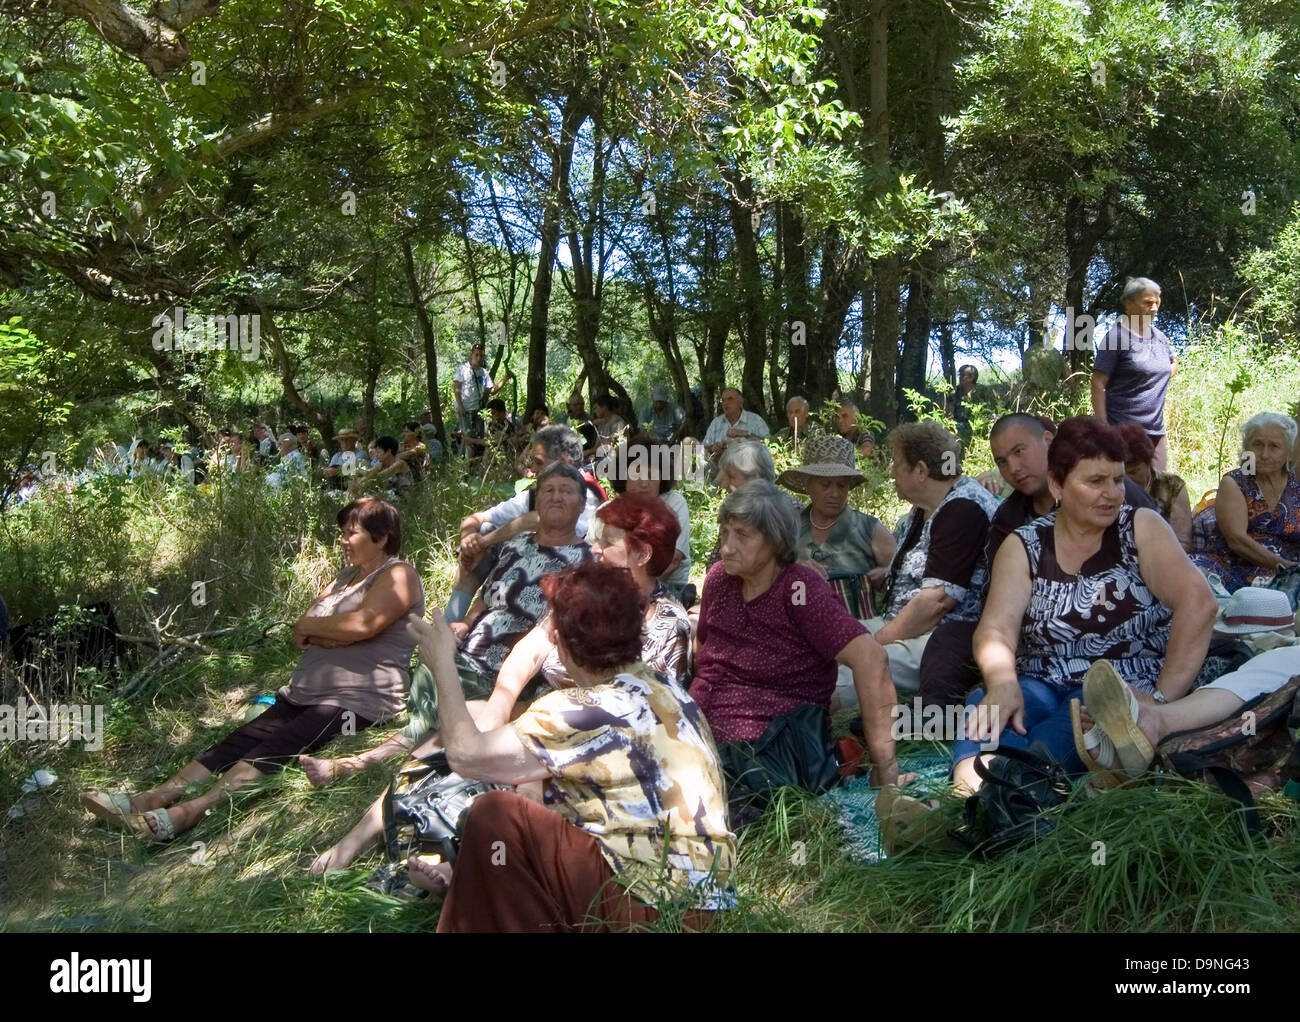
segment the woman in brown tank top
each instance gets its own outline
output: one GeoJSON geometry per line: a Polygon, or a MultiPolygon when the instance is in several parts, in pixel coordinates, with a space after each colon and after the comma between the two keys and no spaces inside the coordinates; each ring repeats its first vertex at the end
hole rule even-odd
{"type": "Polygon", "coordinates": [[[388,502],[365,497],[341,508],[338,521],[348,565],[318,597],[294,626],[292,640],[303,654],[289,683],[278,691],[276,704],[186,765],[163,785],[132,797],[121,793],[87,792],[82,795],[83,806],[101,819],[127,827],[144,842],[167,841],[194,825],[227,794],[285,766],[302,752],[316,750],[345,729],[351,733],[396,713],[403,705],[413,644],[402,623],[409,614],[424,615],[422,584],[413,566],[396,558],[401,539],[399,514],[388,502]],[[187,786],[208,780],[216,773],[224,776],[201,796],[180,803],[187,786]]]}

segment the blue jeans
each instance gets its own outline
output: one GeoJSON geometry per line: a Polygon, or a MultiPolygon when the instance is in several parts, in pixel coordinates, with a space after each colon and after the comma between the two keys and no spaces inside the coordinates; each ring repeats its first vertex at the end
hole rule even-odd
{"type": "MultiPolygon", "coordinates": [[[[1065,689],[1028,677],[1021,677],[1019,681],[1024,704],[1023,722],[1027,732],[1024,736],[1014,730],[1005,716],[999,722],[1003,728],[998,740],[999,745],[1025,749],[1036,741],[1042,742],[1057,761],[1070,773],[1082,773],[1085,769],[1075,750],[1070,712],[1070,700],[1076,698],[1082,700],[1082,685],[1065,689]]],[[[981,748],[981,743],[967,738],[954,742],[952,751],[954,764],[983,752],[997,751],[981,748]]],[[[971,707],[978,706],[985,693],[984,688],[976,688],[967,696],[968,720],[971,707]]]]}

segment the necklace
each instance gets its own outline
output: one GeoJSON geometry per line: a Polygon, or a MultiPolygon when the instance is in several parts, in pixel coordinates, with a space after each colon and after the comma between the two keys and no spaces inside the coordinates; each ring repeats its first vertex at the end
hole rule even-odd
{"type": "Polygon", "coordinates": [[[844,511],[843,508],[840,513],[835,516],[828,525],[819,525],[816,521],[814,514],[810,509],[810,521],[813,527],[819,531],[827,531],[833,527],[843,515],[844,511]]]}

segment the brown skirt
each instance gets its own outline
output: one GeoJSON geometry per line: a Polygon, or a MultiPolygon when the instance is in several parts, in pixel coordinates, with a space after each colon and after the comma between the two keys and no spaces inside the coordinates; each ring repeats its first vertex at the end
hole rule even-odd
{"type": "MultiPolygon", "coordinates": [[[[462,842],[438,925],[438,932],[605,932],[651,926],[658,918],[657,910],[630,894],[616,881],[596,839],[554,811],[513,791],[491,791],[479,797],[472,805],[465,820],[462,842]]],[[[690,911],[682,922],[685,929],[705,929],[712,915],[708,911],[690,911]]]]}

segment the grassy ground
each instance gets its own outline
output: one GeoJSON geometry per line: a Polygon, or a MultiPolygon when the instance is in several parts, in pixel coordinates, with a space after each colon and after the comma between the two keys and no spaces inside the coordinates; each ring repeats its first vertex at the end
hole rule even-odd
{"type": "MultiPolygon", "coordinates": [[[[102,751],[19,742],[0,746],[0,810],[19,801],[19,784],[38,766],[54,770],[60,780],[37,796],[32,813],[0,822],[0,926],[16,930],[221,930],[244,931],[430,930],[437,905],[396,902],[363,889],[379,853],[325,880],[306,869],[316,854],[340,838],[389,780],[381,768],[317,793],[295,767],[237,796],[174,845],[150,850],[114,830],[88,822],[77,801],[82,789],[156,784],[227,732],[252,696],[271,693],[287,680],[295,660],[286,629],[337,564],[333,516],[340,499],[299,490],[271,494],[251,479],[196,492],[113,483],[47,499],[0,519],[0,587],[18,621],[63,605],[111,598],[126,633],[148,637],[157,624],[170,636],[233,628],[160,664],[145,646],[121,680],[83,670],[27,697],[107,704],[107,735],[102,751]],[[135,690],[129,699],[112,698],[124,686],[135,690]]],[[[1300,808],[1277,795],[1263,800],[1266,835],[1249,839],[1230,800],[1198,784],[1136,785],[1081,804],[1037,846],[988,864],[952,852],[914,851],[875,866],[849,861],[833,816],[824,804],[789,793],[741,837],[735,882],[740,904],[719,923],[726,930],[1098,930],[1294,930],[1300,921],[1300,808]]],[[[1279,357],[1235,397],[1225,388],[1233,370],[1229,355],[1213,347],[1187,359],[1170,420],[1186,423],[1193,407],[1203,427],[1179,432],[1173,460],[1197,484],[1214,478],[1220,429],[1264,407],[1283,408],[1300,368],[1295,356],[1279,357]]],[[[421,488],[404,509],[404,548],[424,577],[430,605],[443,603],[450,584],[455,523],[461,513],[494,500],[488,488],[452,475],[421,488]]],[[[882,464],[872,466],[854,501],[892,525],[900,512],[882,464]]],[[[689,490],[696,564],[714,543],[716,495],[689,490]]],[[[355,752],[390,731],[335,742],[330,753],[355,752]]],[[[23,692],[12,674],[1,677],[5,704],[23,692]]],[[[975,444],[966,468],[987,468],[987,449],[975,444]]]]}

